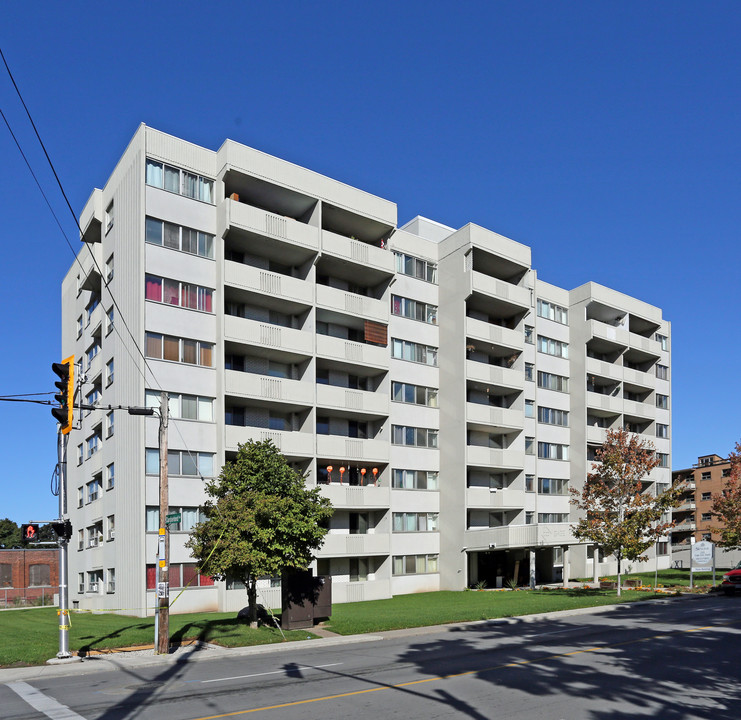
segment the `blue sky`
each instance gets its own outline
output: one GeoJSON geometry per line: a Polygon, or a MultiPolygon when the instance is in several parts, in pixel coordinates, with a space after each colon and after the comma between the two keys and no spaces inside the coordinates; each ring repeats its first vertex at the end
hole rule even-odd
{"type": "MultiPolygon", "coordinates": [[[[740,247],[741,5],[736,2],[384,2],[244,2],[168,2],[4,4],[0,14],[0,43],[76,212],[80,212],[93,187],[102,186],[140,121],[215,150],[227,137],[310,168],[398,203],[400,224],[418,213],[455,227],[471,221],[530,245],[539,278],[568,289],[592,280],[660,306],[673,325],[673,467],[688,467],[702,453],[726,454],[741,435],[737,418],[739,334],[733,308],[739,306],[740,247]]],[[[0,124],[0,228],[5,246],[2,287],[4,352],[0,353],[0,395],[53,391],[52,362],[60,359],[60,282],[74,258],[4,126],[0,124]]],[[[0,514],[18,522],[57,515],[48,484],[56,458],[55,424],[47,407],[0,402],[0,438],[5,470],[0,481],[0,514]]],[[[75,247],[79,247],[74,224],[55,186],[4,68],[0,68],[0,104],[75,247]]]]}

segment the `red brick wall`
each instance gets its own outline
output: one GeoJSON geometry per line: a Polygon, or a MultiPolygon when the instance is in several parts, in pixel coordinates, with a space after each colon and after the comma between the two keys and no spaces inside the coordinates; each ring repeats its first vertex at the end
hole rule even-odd
{"type": "Polygon", "coordinates": [[[58,591],[59,580],[58,549],[31,549],[9,550],[0,549],[0,564],[9,564],[11,568],[11,586],[0,586],[0,605],[7,598],[8,603],[16,597],[24,597],[28,599],[47,597],[51,594],[58,591]],[[49,566],[49,585],[30,587],[30,566],[38,564],[49,566]]]}

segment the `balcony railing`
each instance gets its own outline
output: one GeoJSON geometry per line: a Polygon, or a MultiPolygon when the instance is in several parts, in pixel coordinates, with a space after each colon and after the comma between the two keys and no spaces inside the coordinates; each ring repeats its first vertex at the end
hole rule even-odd
{"type": "Polygon", "coordinates": [[[224,340],[251,345],[260,345],[263,349],[268,348],[309,356],[313,354],[313,333],[292,328],[284,327],[228,315],[224,317],[224,340]]]}
{"type": "Polygon", "coordinates": [[[391,275],[395,274],[395,258],[392,252],[360,241],[337,234],[327,230],[322,230],[322,252],[356,264],[363,267],[391,275]]]}
{"type": "Polygon", "coordinates": [[[493,549],[521,547],[533,547],[545,545],[566,545],[577,544],[581,542],[572,535],[570,523],[554,523],[552,524],[513,525],[492,528],[470,529],[465,532],[464,540],[469,552],[493,549]]]}
{"type": "Polygon", "coordinates": [[[388,487],[366,486],[358,486],[340,485],[336,483],[326,485],[319,485],[321,494],[329,499],[335,508],[385,508],[389,506],[390,500],[390,491],[388,487]]]}

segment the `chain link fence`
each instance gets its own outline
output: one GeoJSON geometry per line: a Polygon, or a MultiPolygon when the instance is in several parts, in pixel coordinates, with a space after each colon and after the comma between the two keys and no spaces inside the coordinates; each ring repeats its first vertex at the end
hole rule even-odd
{"type": "Polygon", "coordinates": [[[53,606],[57,604],[58,589],[50,586],[45,586],[41,587],[28,587],[18,588],[4,587],[0,588],[0,609],[7,608],[30,607],[53,606]]]}

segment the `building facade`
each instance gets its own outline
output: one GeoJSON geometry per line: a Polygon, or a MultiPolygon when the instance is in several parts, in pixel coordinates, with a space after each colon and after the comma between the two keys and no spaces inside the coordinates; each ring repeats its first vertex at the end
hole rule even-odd
{"type": "Polygon", "coordinates": [[[59,588],[59,551],[54,549],[35,548],[33,549],[0,549],[0,607],[6,607],[36,603],[51,604],[59,588]]]}
{"type": "MultiPolygon", "coordinates": [[[[170,508],[182,518],[171,534],[171,587],[186,587],[172,611],[240,608],[245,602],[244,589],[200,575],[184,545],[204,498],[203,485],[249,439],[271,439],[310,485],[318,484],[335,508],[328,536],[316,560],[316,571],[332,576],[335,603],[381,598],[396,594],[509,582],[553,582],[610,570],[608,561],[595,568],[593,554],[570,535],[569,488],[580,488],[607,430],[624,425],[654,441],[663,463],[649,478],[649,492],[670,484],[670,327],[658,308],[591,282],[569,292],[537,279],[528,247],[473,224],[456,229],[419,217],[399,227],[394,203],[229,140],[214,152],[141,125],[103,189],[94,190],[81,216],[83,248],[62,284],[62,358],[74,354],[82,366],[81,400],[89,406],[69,436],[68,482],[75,533],[70,554],[71,600],[81,607],[109,607],[142,614],[153,607],[158,517],[158,419],[130,415],[116,406],[159,406],[161,391],[169,393],[170,508]]],[[[277,605],[277,580],[260,582],[263,602],[277,605]]]]}

